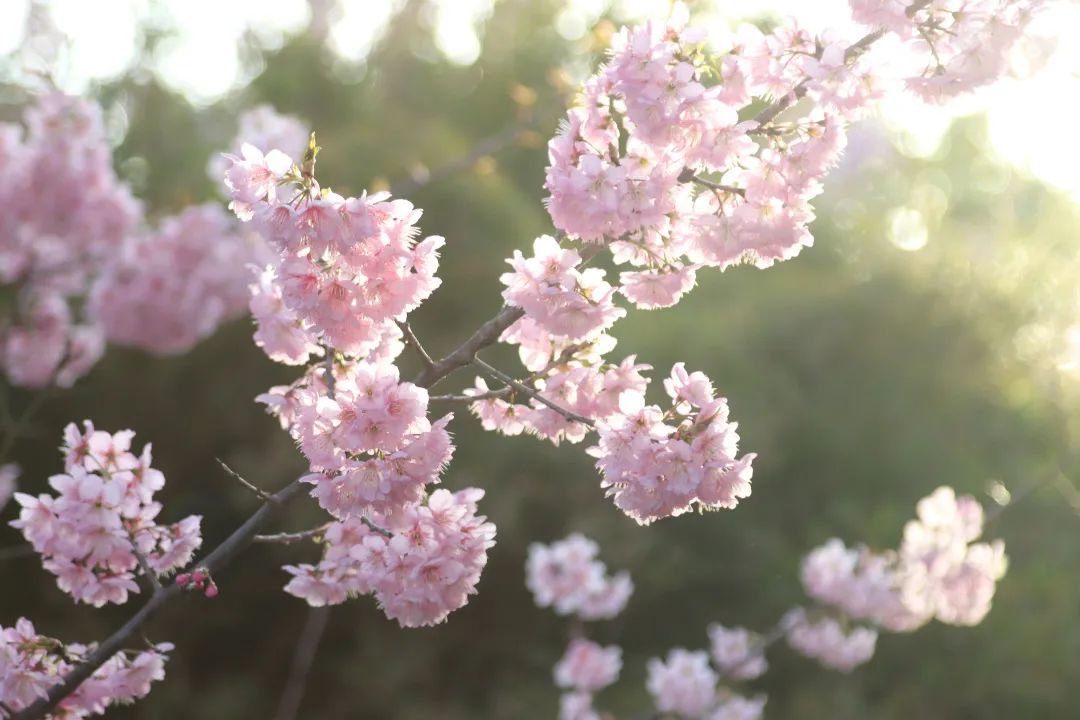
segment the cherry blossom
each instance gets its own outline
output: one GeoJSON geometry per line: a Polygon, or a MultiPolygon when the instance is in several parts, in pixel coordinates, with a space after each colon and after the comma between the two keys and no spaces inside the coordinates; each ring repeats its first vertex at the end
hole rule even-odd
{"type": "MultiPolygon", "coordinates": [[[[21,710],[46,694],[53,685],[94,649],[94,645],[69,644],[38,634],[30,620],[20,617],[11,628],[0,627],[0,704],[13,711],[21,710]]],[[[148,694],[152,683],[163,679],[165,661],[173,646],[168,643],[161,643],[139,652],[122,651],[111,657],[71,694],[62,701],[55,716],[74,719],[100,715],[113,705],[127,704],[148,694]]]]}
{"type": "Polygon", "coordinates": [[[682,648],[675,648],[668,653],[666,661],[655,657],[647,663],[647,688],[659,712],[677,713],[685,718],[702,718],[715,704],[717,699],[716,688],[718,677],[709,665],[708,655],[703,651],[688,651],[682,648]]]}
{"type": "Polygon", "coordinates": [[[795,608],[786,615],[783,622],[787,641],[792,648],[832,669],[848,672],[871,659],[874,652],[878,633],[870,628],[854,627],[846,630],[839,621],[832,617],[811,618],[803,608],[795,608]]]}
{"type": "Polygon", "coordinates": [[[107,603],[123,604],[131,592],[140,592],[134,577],[148,569],[161,576],[187,564],[201,543],[200,516],[189,516],[171,525],[158,525],[155,519],[163,507],[152,498],[164,485],[164,475],[151,466],[150,445],[146,445],[140,455],[131,453],[132,430],[111,434],[96,430],[89,420],[81,433],[73,423],[64,430],[65,473],[52,476],[48,482],[57,495],[14,494],[21,508],[19,519],[11,522],[42,557],[44,567],[57,577],[58,586],[76,600],[99,607],[107,603]]]}
{"type": "Polygon", "coordinates": [[[476,512],[484,491],[470,488],[455,493],[442,489],[433,491],[425,502],[411,505],[392,515],[372,514],[370,520],[354,518],[331,524],[324,535],[325,551],[318,565],[285,566],[293,578],[285,587],[286,591],[316,606],[340,603],[353,595],[372,594],[384,613],[405,628],[439,624],[451,612],[465,605],[469,595],[473,594],[487,558],[487,550],[494,545],[495,527],[476,512]]]}
{"type": "Polygon", "coordinates": [[[536,543],[530,544],[526,570],[526,583],[539,607],[552,607],[559,615],[575,615],[583,620],[609,619],[619,615],[633,591],[633,584],[628,573],[622,572],[608,576],[606,564],[596,559],[600,547],[594,542],[577,532],[562,540],[546,545],[536,543]]]}
{"type": "Polygon", "coordinates": [[[554,672],[555,684],[561,688],[571,688],[578,691],[595,692],[617,681],[622,664],[620,648],[616,646],[604,647],[580,637],[571,641],[563,657],[555,667],[554,672]]]}

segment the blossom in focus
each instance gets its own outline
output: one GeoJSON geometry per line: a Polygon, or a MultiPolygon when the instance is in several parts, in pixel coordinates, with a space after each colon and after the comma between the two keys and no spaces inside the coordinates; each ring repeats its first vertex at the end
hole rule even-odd
{"type": "Polygon", "coordinates": [[[42,557],[44,567],[56,576],[58,586],[76,600],[100,607],[107,603],[126,603],[129,592],[140,592],[134,577],[143,571],[136,553],[141,554],[152,572],[161,576],[187,564],[201,543],[200,516],[189,516],[168,526],[155,522],[163,507],[152,496],[165,485],[164,474],[153,468],[149,444],[137,456],[130,450],[134,432],[124,431],[112,434],[97,430],[89,420],[81,432],[73,422],[66,427],[61,451],[65,457],[65,473],[52,476],[48,482],[57,495],[42,494],[37,497],[17,492],[15,498],[21,507],[19,518],[11,523],[42,557]]]}
{"type": "MultiPolygon", "coordinates": [[[[94,645],[69,644],[38,634],[30,620],[20,617],[11,628],[0,627],[0,702],[5,708],[17,712],[46,696],[49,689],[95,649],[94,645]]],[[[170,643],[161,643],[139,652],[121,651],[111,657],[74,691],[63,700],[51,717],[80,718],[103,714],[111,706],[128,704],[147,695],[153,682],[163,680],[167,653],[174,649],[170,643]]]]}

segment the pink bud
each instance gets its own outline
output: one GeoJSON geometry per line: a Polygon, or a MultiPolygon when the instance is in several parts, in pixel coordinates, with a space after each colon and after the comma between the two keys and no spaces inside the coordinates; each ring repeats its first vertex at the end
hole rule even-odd
{"type": "Polygon", "coordinates": [[[191,578],[193,583],[196,588],[201,589],[205,583],[207,579],[207,574],[201,569],[199,569],[194,571],[191,578]]]}
{"type": "Polygon", "coordinates": [[[218,588],[215,584],[211,582],[205,591],[205,596],[210,599],[217,597],[218,593],[218,588]]]}
{"type": "Polygon", "coordinates": [[[191,580],[190,574],[186,573],[182,573],[175,576],[175,581],[178,586],[183,587],[187,586],[191,580]]]}

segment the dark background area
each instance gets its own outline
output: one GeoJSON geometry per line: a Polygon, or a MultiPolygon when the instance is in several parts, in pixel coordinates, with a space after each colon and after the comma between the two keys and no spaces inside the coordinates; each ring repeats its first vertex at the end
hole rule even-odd
{"type": "MultiPolygon", "coordinates": [[[[497,541],[474,600],[435,629],[401,630],[364,597],[332,609],[300,718],[546,718],[557,712],[550,670],[565,648],[566,622],[533,606],[522,579],[527,545],[581,531],[598,540],[609,569],[630,569],[637,589],[623,616],[589,629],[596,639],[624,646],[623,680],[598,696],[599,706],[629,718],[647,708],[644,662],[676,646],[704,649],[709,622],[764,629],[803,598],[797,575],[801,556],[831,536],[882,548],[895,546],[917,500],[944,483],[991,503],[986,489],[999,482],[1023,499],[991,523],[987,535],[1004,538],[1011,564],[988,618],[975,629],[931,625],[911,635],[882,635],[874,661],[848,676],[828,671],[778,645],[768,652],[772,669],[750,689],[769,694],[768,718],[1075,718],[1074,682],[1080,675],[1080,570],[1074,378],[1056,369],[1056,346],[1073,319],[1080,212],[1067,200],[995,161],[989,153],[982,119],[957,122],[935,156],[907,158],[872,124],[862,127],[819,206],[815,248],[767,271],[745,268],[700,274],[700,286],[673,310],[633,313],[616,327],[616,360],[634,352],[662,378],[674,361],[706,372],[730,401],[745,451],[758,452],[752,495],[734,511],[681,517],[640,529],[605,500],[585,448],[486,434],[461,407],[452,426],[458,448],[444,484],[486,488],[481,508],[498,527],[497,541]],[[888,213],[905,205],[927,216],[931,242],[917,253],[902,252],[887,241],[888,213]]],[[[116,151],[117,168],[156,215],[219,197],[205,170],[208,157],[228,146],[240,110],[264,102],[309,120],[323,146],[318,176],[341,193],[408,183],[418,164],[434,169],[463,156],[479,141],[518,123],[528,127],[518,142],[446,179],[426,184],[406,196],[425,211],[422,229],[447,238],[439,274],[445,284],[410,320],[430,351],[444,355],[498,309],[504,258],[551,229],[541,202],[546,142],[571,95],[558,69],[598,59],[604,31],[570,44],[552,29],[555,1],[508,0],[495,6],[477,63],[463,68],[438,60],[420,2],[408,2],[362,67],[331,59],[314,34],[299,34],[273,52],[247,48],[265,66],[250,84],[209,107],[196,108],[139,67],[92,90],[110,113],[123,113],[129,127],[116,151]]],[[[270,362],[252,343],[249,319],[228,325],[184,357],[158,358],[117,347],[74,389],[51,396],[10,455],[24,467],[21,490],[40,493],[62,464],[56,450],[64,424],[87,417],[102,429],[133,428],[167,478],[164,518],[202,513],[206,548],[214,546],[254,510],[256,500],[217,467],[219,457],[264,488],[279,488],[303,470],[302,456],[253,397],[299,373],[270,362]]],[[[164,681],[144,700],[110,718],[271,718],[308,609],[283,592],[282,564],[315,560],[319,550],[308,547],[255,546],[218,578],[219,598],[186,597],[148,625],[148,638],[176,643],[164,681]]],[[[44,634],[76,642],[102,638],[133,612],[134,604],[97,610],[72,604],[33,556],[0,562],[0,625],[26,614],[44,634]]],[[[277,522],[276,530],[299,530],[324,521],[313,501],[302,500],[277,522]]],[[[4,117],[17,117],[27,92],[9,82],[3,87],[4,117]]],[[[6,396],[16,415],[33,398],[11,389],[6,396]]],[[[510,348],[489,353],[505,369],[517,368],[510,348]]],[[[439,385],[449,391],[472,383],[464,372],[439,385]]],[[[18,545],[20,536],[4,524],[0,547],[18,545]]],[[[161,37],[145,35],[147,57],[161,37]]],[[[404,377],[415,366],[406,352],[404,377]]]]}

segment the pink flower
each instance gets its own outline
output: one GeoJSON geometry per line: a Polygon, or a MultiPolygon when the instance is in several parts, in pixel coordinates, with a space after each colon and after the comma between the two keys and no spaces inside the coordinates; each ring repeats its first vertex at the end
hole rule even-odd
{"type": "Polygon", "coordinates": [[[555,667],[554,674],[556,685],[561,688],[570,688],[580,691],[595,692],[615,682],[622,665],[620,648],[616,646],[606,648],[586,640],[578,638],[571,641],[563,657],[555,667]]]}
{"type": "Polygon", "coordinates": [[[647,665],[648,676],[646,686],[658,711],[675,713],[692,718],[701,718],[716,702],[717,675],[709,666],[708,655],[702,651],[690,652],[680,647],[670,651],[665,662],[657,658],[650,659],[647,665]]]}
{"type": "Polygon", "coordinates": [[[575,614],[583,620],[609,619],[618,615],[626,605],[634,588],[628,573],[619,573],[613,576],[607,575],[606,565],[595,558],[599,549],[597,543],[575,532],[566,538],[547,546],[537,543],[530,544],[526,570],[526,583],[539,607],[552,606],[559,615],[575,614]]]}
{"type": "Polygon", "coordinates": [[[134,575],[141,570],[134,549],[142,553],[155,573],[162,575],[188,563],[201,542],[199,516],[190,516],[172,525],[159,525],[154,520],[161,507],[152,496],[165,483],[161,473],[150,467],[149,445],[139,458],[130,452],[131,430],[110,434],[96,430],[88,420],[81,434],[73,423],[65,429],[65,474],[52,476],[50,484],[58,495],[43,494],[36,498],[19,492],[14,496],[22,507],[19,518],[12,523],[42,557],[44,567],[57,577],[58,586],[77,600],[98,606],[108,603],[125,603],[130,592],[140,592],[134,575]]]}

